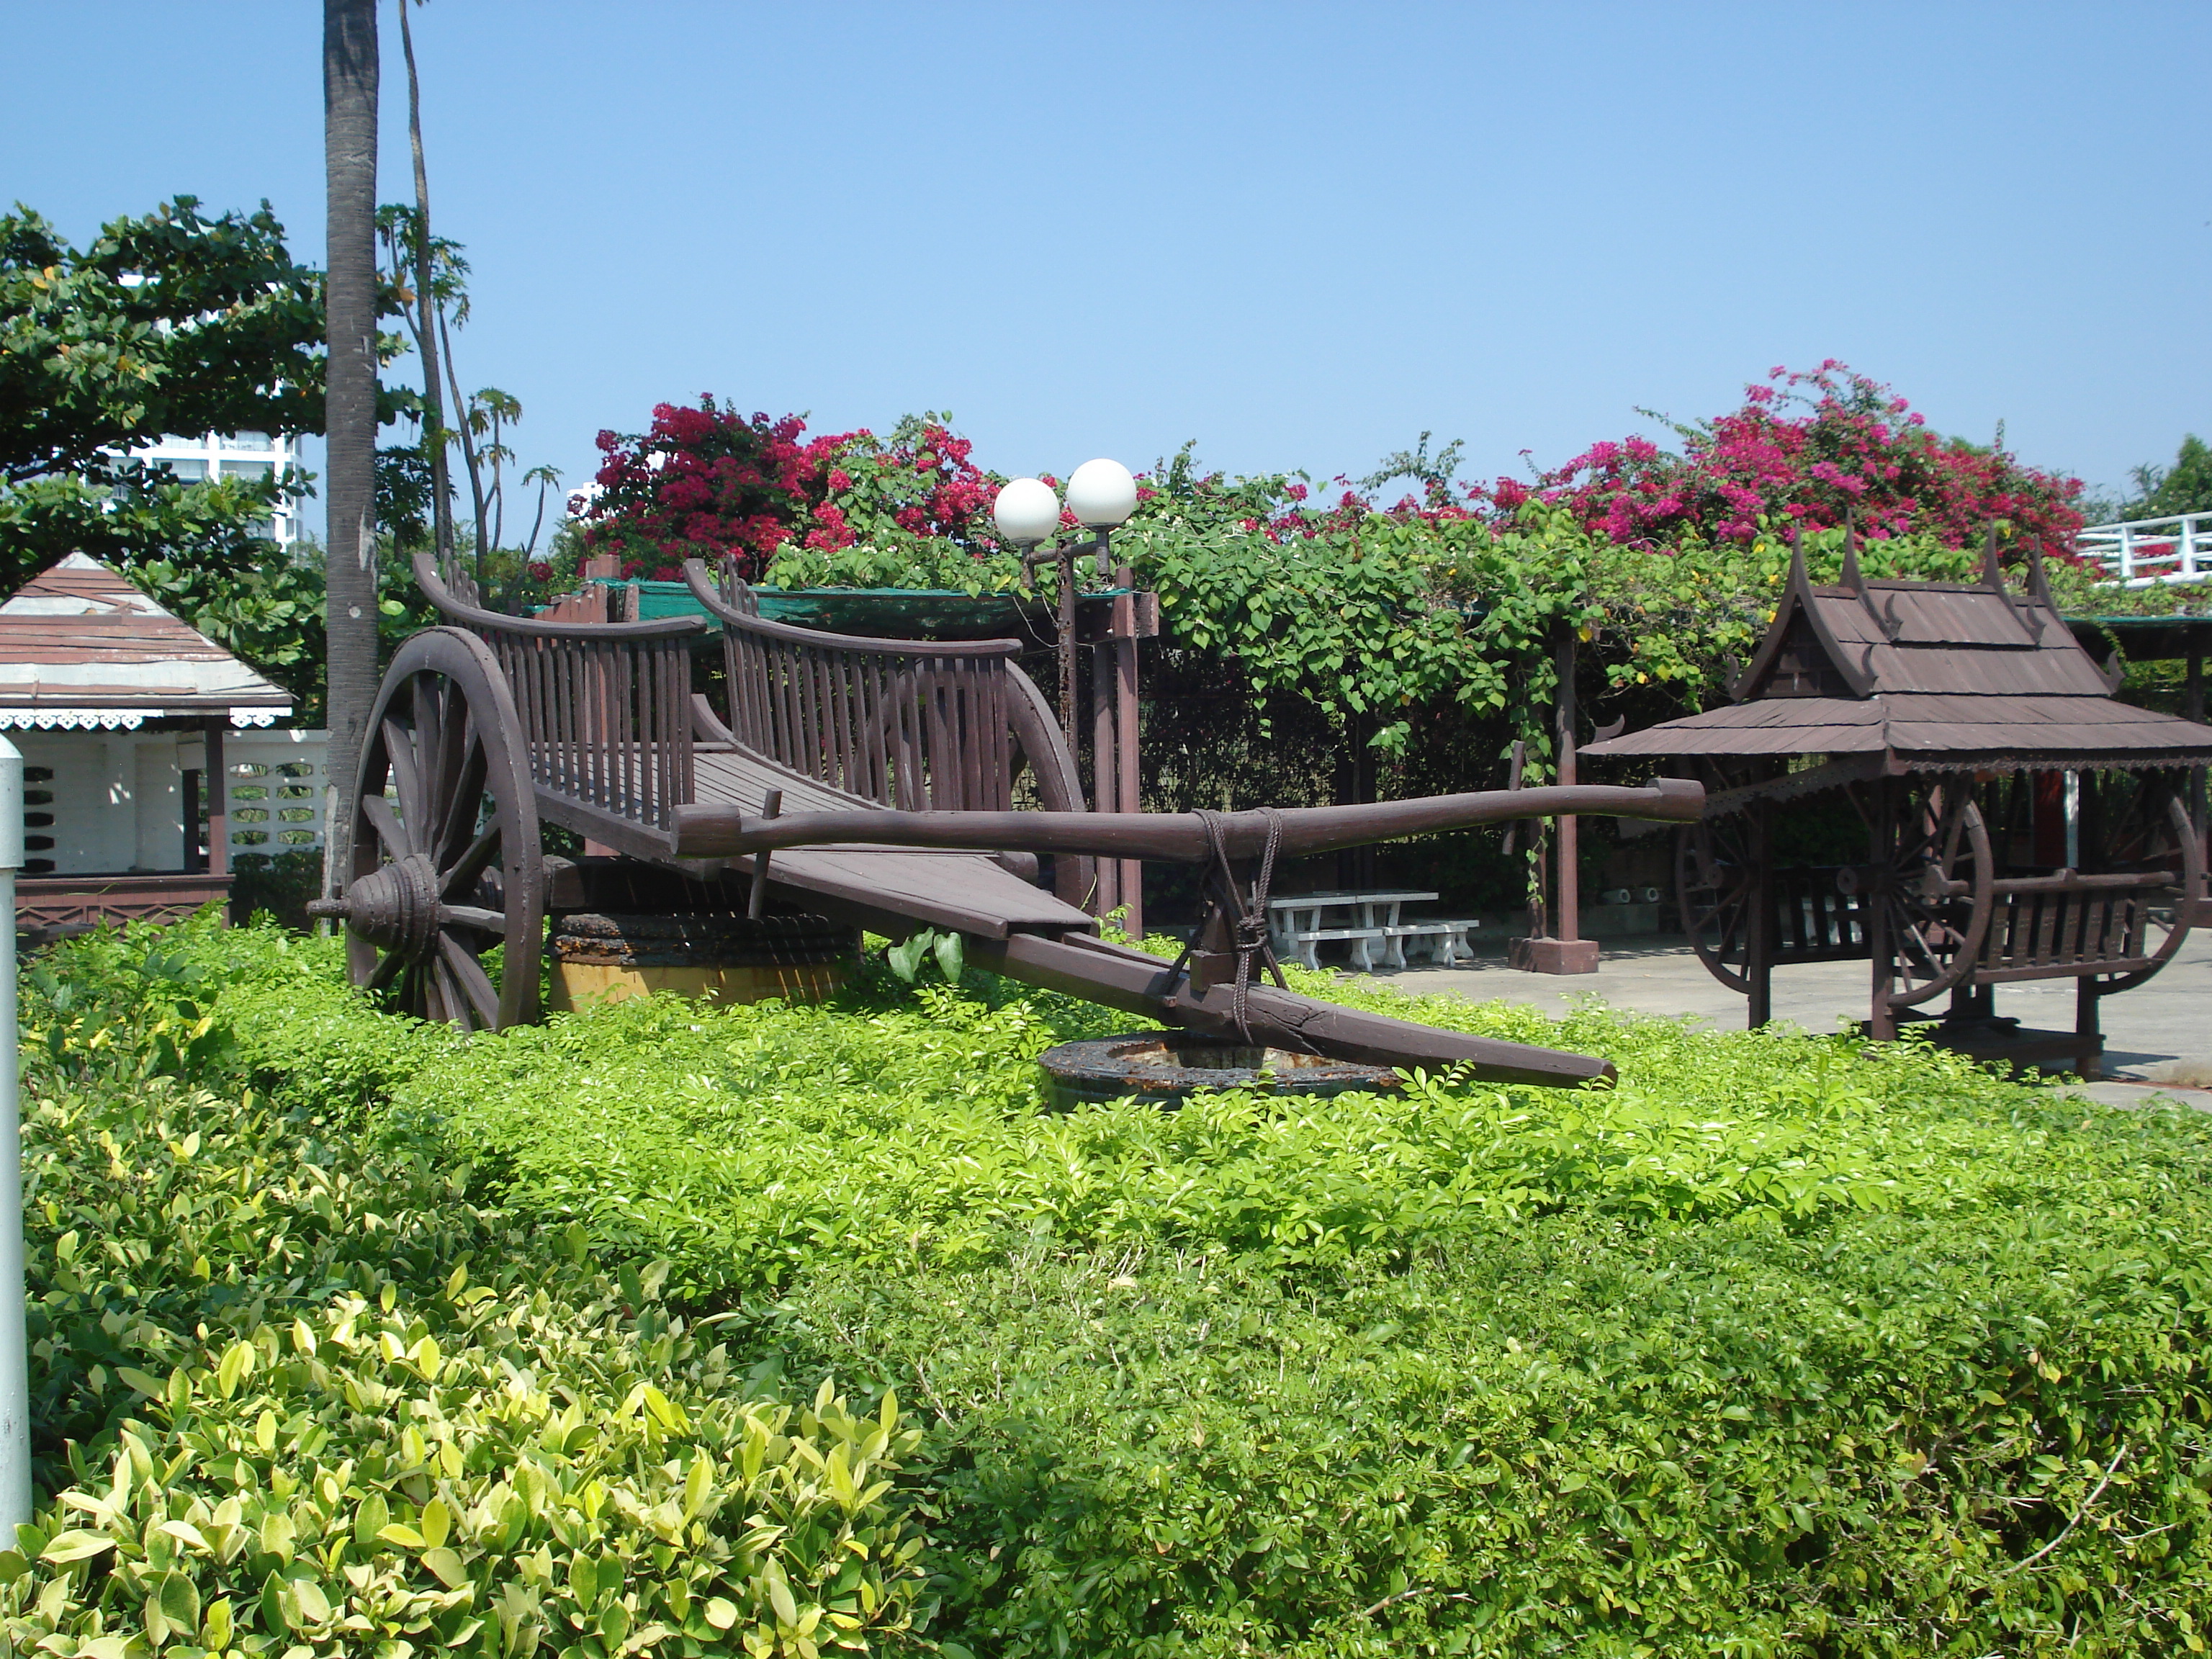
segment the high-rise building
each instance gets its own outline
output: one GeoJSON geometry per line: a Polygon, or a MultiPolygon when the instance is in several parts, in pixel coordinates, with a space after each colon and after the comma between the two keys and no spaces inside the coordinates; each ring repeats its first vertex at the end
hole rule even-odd
{"type": "MultiPolygon", "coordinates": [[[[264,477],[299,465],[297,439],[253,432],[227,434],[210,434],[197,437],[167,437],[131,453],[134,459],[167,466],[181,483],[196,483],[216,477],[264,477]]],[[[299,513],[281,507],[260,530],[281,546],[289,547],[300,536],[299,513]]]]}

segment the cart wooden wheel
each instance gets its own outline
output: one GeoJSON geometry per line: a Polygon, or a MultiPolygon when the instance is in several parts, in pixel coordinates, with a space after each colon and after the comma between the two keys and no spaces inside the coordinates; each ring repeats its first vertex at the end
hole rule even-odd
{"type": "Polygon", "coordinates": [[[1750,844],[1751,825],[1747,817],[1737,814],[1684,825],[1676,836],[1675,882],[1683,928],[1700,961],[1718,981],[1741,994],[1751,993],[1750,960],[1758,875],[1750,844]]]}
{"type": "Polygon", "coordinates": [[[1986,829],[1968,784],[1961,781],[1898,794],[1893,808],[1898,814],[1887,836],[1891,848],[1871,866],[1850,867],[1839,873],[1838,884],[1844,892],[1867,892],[1871,903],[1881,906],[1890,963],[1888,1003],[1894,1009],[1920,1005],[1965,981],[1979,954],[1994,909],[1994,862],[1986,829]]]}
{"type": "Polygon", "coordinates": [[[501,1030],[537,1018],[545,901],[538,822],[520,722],[495,659],[481,640],[458,629],[437,628],[417,634],[402,645],[383,681],[365,733],[356,798],[350,881],[342,899],[309,907],[317,914],[343,917],[353,982],[402,1012],[472,1030],[501,1030]]]}
{"type": "Polygon", "coordinates": [[[2147,896],[2136,901],[2142,912],[2124,923],[2139,941],[2136,952],[2150,959],[2148,966],[2129,973],[2096,977],[2085,982],[2083,988],[2100,997],[2132,989],[2153,978],[2179,950],[2196,921],[2205,890],[2206,876],[2202,840],[2179,799],[2169,799],[2166,804],[2163,843],[2149,847],[2150,862],[2169,864],[2179,883],[2179,891],[2172,903],[2154,905],[2147,896]]]}

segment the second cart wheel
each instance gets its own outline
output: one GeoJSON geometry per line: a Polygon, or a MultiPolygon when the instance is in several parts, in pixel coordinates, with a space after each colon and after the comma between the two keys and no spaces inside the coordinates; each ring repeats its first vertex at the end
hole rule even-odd
{"type": "Polygon", "coordinates": [[[380,687],[364,737],[356,798],[350,881],[342,899],[314,908],[344,917],[353,981],[399,1011],[471,1030],[501,1030],[537,1018],[545,907],[539,827],[522,726],[496,660],[480,640],[459,629],[441,628],[418,633],[401,646],[380,687]]]}
{"type": "Polygon", "coordinates": [[[1891,961],[1889,1004],[1896,1009],[1920,1005],[1966,981],[1981,948],[1994,908],[1994,864],[1990,840],[1968,785],[1954,782],[1905,794],[1887,867],[1877,870],[1873,902],[1882,905],[1891,961]]]}
{"type": "Polygon", "coordinates": [[[1750,845],[1751,824],[1746,817],[1730,816],[1683,825],[1676,836],[1675,880],[1683,928],[1700,961],[1719,982],[1741,994],[1749,994],[1753,985],[1749,971],[1758,875],[1750,845]]]}

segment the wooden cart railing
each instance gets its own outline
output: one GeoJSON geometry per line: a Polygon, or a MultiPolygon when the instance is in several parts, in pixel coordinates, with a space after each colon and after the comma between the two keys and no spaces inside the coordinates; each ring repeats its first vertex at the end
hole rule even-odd
{"type": "MultiPolygon", "coordinates": [[[[730,716],[726,723],[691,690],[691,647],[713,623],[701,617],[622,623],[511,617],[482,608],[464,574],[442,578],[427,552],[415,555],[416,579],[443,617],[481,638],[495,656],[520,716],[535,784],[575,809],[571,826],[598,836],[605,819],[663,835],[674,826],[676,809],[697,799],[695,759],[700,743],[720,744],[857,799],[901,810],[1006,811],[1012,805],[1015,777],[1026,765],[1045,810],[1083,810],[1077,769],[1041,692],[1015,663],[1015,641],[917,641],[872,639],[803,629],[759,617],[751,593],[726,562],[718,576],[695,560],[685,568],[694,594],[721,628],[730,716]]],[[[1088,872],[1089,860],[1071,860],[1063,889],[1088,872]]]]}
{"type": "Polygon", "coordinates": [[[1042,694],[1013,660],[1020,647],[1014,641],[932,641],[864,638],[795,627],[760,617],[755,596],[727,560],[714,574],[696,559],[684,566],[687,583],[702,607],[722,623],[732,741],[762,759],[866,800],[898,810],[1009,810],[1018,763],[1027,763],[1046,810],[1082,811],[1079,775],[1042,694]]]}
{"type": "Polygon", "coordinates": [[[694,715],[690,687],[690,642],[708,628],[704,618],[685,617],[628,623],[562,622],[508,616],[481,608],[465,579],[443,581],[427,552],[413,558],[416,580],[443,616],[482,638],[497,659],[520,719],[534,783],[553,794],[629,824],[660,831],[673,826],[675,808],[694,799],[694,715]]]}

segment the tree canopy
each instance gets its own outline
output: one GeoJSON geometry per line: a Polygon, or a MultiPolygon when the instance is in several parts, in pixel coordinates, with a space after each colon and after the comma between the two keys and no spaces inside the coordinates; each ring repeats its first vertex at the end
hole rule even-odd
{"type": "Polygon", "coordinates": [[[0,220],[0,592],[10,590],[60,555],[78,550],[116,563],[192,623],[306,696],[319,679],[320,592],[317,574],[270,559],[264,523],[279,501],[304,493],[303,477],[181,482],[165,469],[131,458],[129,450],[171,434],[319,431],[322,422],[322,283],[319,273],[295,262],[270,209],[204,216],[196,198],[183,195],[148,215],[111,221],[84,247],[71,246],[41,215],[21,204],[0,220]]]}

